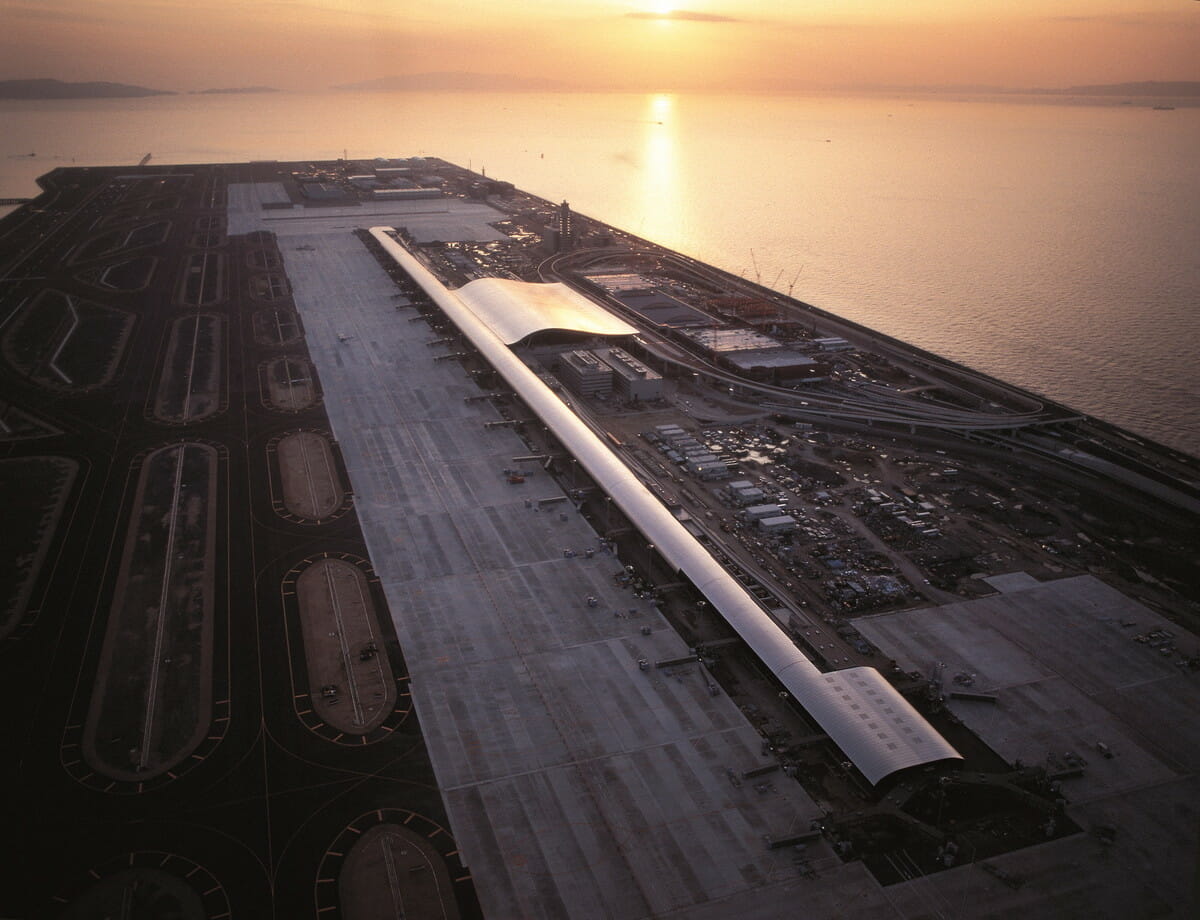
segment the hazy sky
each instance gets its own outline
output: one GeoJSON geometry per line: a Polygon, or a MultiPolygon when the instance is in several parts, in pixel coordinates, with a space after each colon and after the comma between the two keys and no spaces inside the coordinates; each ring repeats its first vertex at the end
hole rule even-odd
{"type": "Polygon", "coordinates": [[[1021,87],[1144,80],[1200,80],[1200,0],[681,0],[680,4],[608,0],[89,0],[0,0],[0,78],[44,76],[70,80],[109,80],[179,90],[267,83],[285,89],[310,89],[404,73],[464,71],[538,77],[603,89],[659,90],[800,88],[857,85],[988,84],[1021,87]]]}

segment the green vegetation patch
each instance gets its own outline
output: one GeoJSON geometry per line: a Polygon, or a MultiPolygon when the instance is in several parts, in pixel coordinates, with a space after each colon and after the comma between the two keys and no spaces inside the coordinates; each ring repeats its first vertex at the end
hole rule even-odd
{"type": "Polygon", "coordinates": [[[452,883],[444,860],[429,842],[407,828],[397,824],[378,824],[362,835],[350,850],[337,881],[345,920],[361,920],[382,915],[402,903],[406,915],[416,917],[438,917],[453,920],[459,916],[452,883]]]}
{"type": "Polygon", "coordinates": [[[224,286],[225,260],[224,255],[217,253],[202,252],[192,254],[187,261],[181,285],[180,297],[184,304],[199,306],[211,304],[222,299],[224,286]]]}
{"type": "Polygon", "coordinates": [[[115,229],[90,239],[77,248],[70,259],[72,263],[94,260],[132,249],[159,244],[166,240],[171,228],[171,222],[163,220],[137,226],[130,229],[115,229]]]}
{"type": "Polygon", "coordinates": [[[258,311],[253,316],[252,321],[255,341],[260,345],[274,346],[289,345],[300,341],[302,334],[298,316],[290,310],[276,309],[258,311]]]}
{"type": "Polygon", "coordinates": [[[5,553],[0,553],[0,639],[10,634],[24,616],[39,574],[57,530],[57,525],[78,470],[77,462],[63,457],[34,457],[0,460],[0,507],[4,508],[5,553]]]}
{"type": "Polygon", "coordinates": [[[177,423],[185,423],[209,417],[221,408],[221,380],[223,345],[222,321],[218,315],[196,314],[177,319],[172,325],[164,368],[158,386],[153,415],[162,420],[177,423]]]}
{"type": "Polygon", "coordinates": [[[306,359],[294,356],[285,356],[273,360],[260,370],[265,377],[264,402],[269,408],[294,412],[304,409],[316,403],[319,399],[315,370],[306,359]]]}
{"type": "Polygon", "coordinates": [[[149,283],[158,260],[152,256],[143,256],[117,262],[107,266],[96,266],[78,274],[80,280],[94,287],[112,291],[131,292],[144,289],[149,283]]]}
{"type": "Polygon", "coordinates": [[[95,769],[117,780],[144,780],[162,774],[185,758],[201,741],[210,719],[215,557],[217,452],[212,446],[184,442],[153,452],[142,466],[84,734],[84,752],[95,769]]]}
{"type": "Polygon", "coordinates": [[[105,385],[111,381],[123,355],[135,318],[131,313],[77,298],[58,291],[45,291],[22,309],[0,346],[4,358],[17,371],[39,385],[55,389],[82,391],[105,385]]]}

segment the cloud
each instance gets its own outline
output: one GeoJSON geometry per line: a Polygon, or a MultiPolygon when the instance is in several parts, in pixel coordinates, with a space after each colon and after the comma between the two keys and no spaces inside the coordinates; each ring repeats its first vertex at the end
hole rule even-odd
{"type": "Polygon", "coordinates": [[[679,10],[675,10],[668,12],[661,13],[653,12],[632,12],[625,14],[626,18],[649,20],[669,20],[724,23],[740,22],[741,20],[731,17],[721,15],[679,10]]]}

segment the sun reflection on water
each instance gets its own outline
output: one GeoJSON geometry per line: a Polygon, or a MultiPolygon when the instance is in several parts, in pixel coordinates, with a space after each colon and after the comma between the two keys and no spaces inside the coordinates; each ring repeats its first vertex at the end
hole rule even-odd
{"type": "Polygon", "coordinates": [[[641,201],[643,216],[641,233],[655,239],[658,229],[678,213],[678,171],[675,122],[672,116],[676,100],[672,94],[659,93],[646,97],[645,120],[641,161],[641,201]]]}

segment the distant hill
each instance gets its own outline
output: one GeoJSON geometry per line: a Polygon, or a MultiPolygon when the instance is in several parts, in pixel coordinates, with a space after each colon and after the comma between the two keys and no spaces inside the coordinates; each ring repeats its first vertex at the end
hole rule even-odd
{"type": "Polygon", "coordinates": [[[1200,96],[1200,82],[1188,81],[1142,81],[1113,84],[1074,86],[1059,90],[1039,90],[1039,92],[1055,92],[1076,95],[1102,95],[1164,97],[1185,97],[1200,96]]]}
{"type": "Polygon", "coordinates": [[[268,93],[276,93],[281,91],[278,89],[266,86],[252,86],[248,87],[228,88],[213,88],[197,91],[192,91],[192,94],[245,94],[268,93]]]}
{"type": "Polygon", "coordinates": [[[453,91],[552,92],[570,88],[566,83],[542,78],[529,78],[506,74],[486,74],[463,72],[430,72],[416,74],[396,75],[355,83],[338,85],[331,88],[337,91],[382,92],[407,91],[453,91]]]}
{"type": "Polygon", "coordinates": [[[0,98],[19,99],[69,99],[92,98],[129,98],[159,95],[173,95],[172,91],[157,90],[139,86],[108,82],[65,82],[53,79],[0,80],[0,98]]]}

